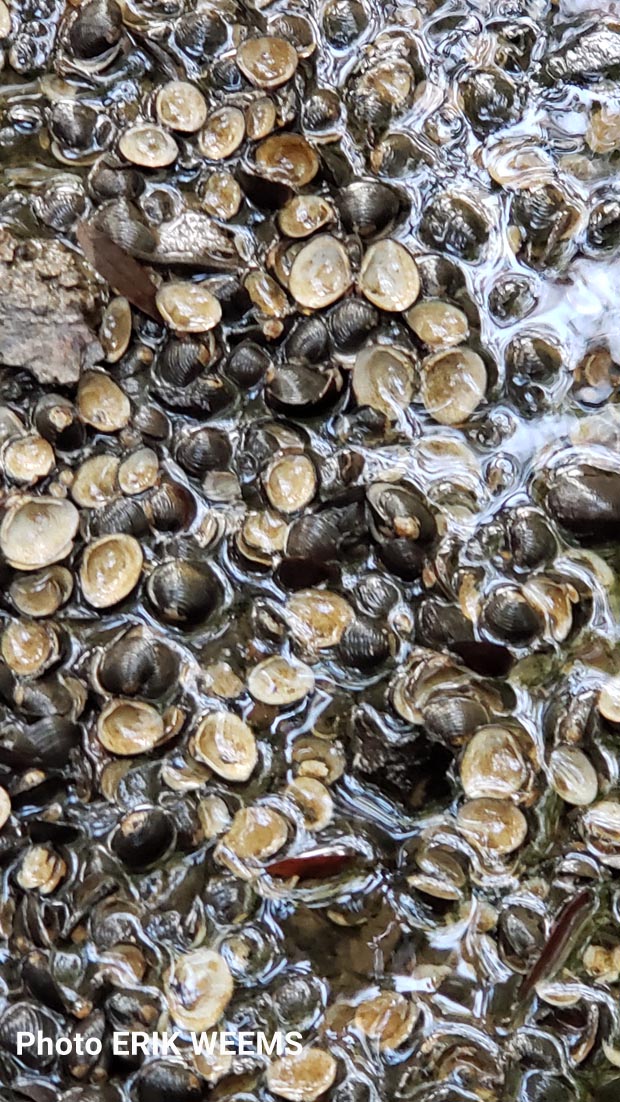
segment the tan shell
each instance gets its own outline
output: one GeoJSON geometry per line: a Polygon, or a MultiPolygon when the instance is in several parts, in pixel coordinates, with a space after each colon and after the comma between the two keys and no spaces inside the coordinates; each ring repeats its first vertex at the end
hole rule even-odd
{"type": "Polygon", "coordinates": [[[328,788],[320,781],[312,777],[299,776],[286,787],[285,794],[293,800],[299,807],[303,815],[306,828],[310,831],[320,831],[333,819],[334,803],[328,788]]]}
{"type": "Polygon", "coordinates": [[[268,467],[263,478],[266,494],[271,506],[283,514],[292,513],[302,509],[311,502],[315,495],[317,487],[317,477],[314,463],[304,454],[294,453],[277,457],[268,467]]]}
{"type": "Polygon", "coordinates": [[[232,218],[239,212],[243,199],[243,193],[240,186],[232,174],[227,171],[222,170],[211,173],[201,193],[201,199],[202,205],[207,212],[215,217],[225,220],[232,218]]]}
{"type": "Polygon", "coordinates": [[[34,433],[16,438],[7,444],[3,457],[3,465],[7,476],[17,482],[31,485],[44,478],[51,472],[55,464],[55,453],[50,443],[38,434],[34,433]]]}
{"type": "Polygon", "coordinates": [[[483,400],[487,385],[487,375],[484,363],[480,356],[464,345],[454,349],[440,352],[424,360],[422,366],[422,399],[426,410],[438,423],[446,425],[458,425],[467,420],[483,400]]]}
{"type": "Polygon", "coordinates": [[[138,494],[155,485],[159,469],[159,464],[156,452],[152,448],[144,447],[138,449],[126,458],[120,465],[118,472],[118,483],[124,494],[129,495],[138,494]]]}
{"type": "Polygon", "coordinates": [[[352,381],[353,391],[358,405],[367,406],[380,411],[392,422],[397,420],[400,412],[408,407],[413,399],[415,380],[414,367],[410,358],[396,348],[385,345],[375,345],[362,349],[357,355],[352,373],[352,381]]]}
{"type": "Polygon", "coordinates": [[[364,1001],[357,1007],[354,1020],[355,1027],[372,1040],[378,1042],[379,1050],[392,1050],[398,1048],[411,1033],[415,1018],[412,1006],[400,993],[389,991],[384,991],[374,997],[364,1001]]]}
{"type": "Polygon", "coordinates": [[[569,804],[579,806],[587,806],[595,801],[598,791],[598,781],[596,772],[591,762],[584,752],[577,747],[569,746],[559,746],[552,752],[549,762],[549,772],[552,785],[556,792],[569,804]]]}
{"type": "Polygon", "coordinates": [[[130,304],[127,299],[121,296],[116,296],[109,303],[104,311],[99,331],[99,339],[104,351],[107,362],[115,363],[122,358],[129,345],[132,331],[132,317],[130,304]]]}
{"type": "Polygon", "coordinates": [[[489,725],[478,730],[468,743],[460,767],[461,779],[466,795],[473,799],[480,797],[502,798],[516,795],[526,784],[529,772],[524,756],[517,740],[510,731],[497,725],[489,725]]]}
{"type": "Polygon", "coordinates": [[[262,36],[248,39],[239,46],[237,53],[237,65],[246,78],[256,87],[264,89],[274,89],[287,82],[294,74],[298,64],[298,55],[293,46],[285,39],[275,36],[262,36]]]}
{"type": "Polygon", "coordinates": [[[188,82],[175,80],[167,83],[160,90],[156,99],[156,109],[159,120],[163,125],[180,132],[191,133],[199,130],[204,123],[207,116],[207,105],[202,93],[193,85],[188,82]]]}
{"type": "Polygon", "coordinates": [[[232,155],[239,147],[243,141],[245,134],[245,118],[241,109],[231,106],[223,106],[211,114],[207,119],[199,135],[198,143],[201,154],[211,160],[223,160],[232,155]]]}
{"type": "Polygon", "coordinates": [[[471,800],[462,805],[457,814],[457,828],[470,842],[482,849],[486,849],[493,855],[501,856],[513,852],[523,844],[527,835],[527,823],[523,814],[513,803],[506,799],[479,798],[471,800]]]}
{"type": "Polygon", "coordinates": [[[273,808],[265,805],[244,807],[235,814],[229,830],[222,839],[222,844],[230,849],[242,860],[253,859],[261,861],[271,856],[284,846],[288,838],[288,826],[283,816],[273,808]]]}
{"type": "Polygon", "coordinates": [[[84,461],[77,470],[71,486],[71,496],[78,505],[89,508],[97,508],[104,505],[118,495],[117,477],[120,463],[118,457],[105,453],[92,456],[84,461]]]}
{"type": "Polygon", "coordinates": [[[337,1061],[327,1050],[316,1047],[308,1047],[297,1053],[284,1056],[270,1064],[266,1074],[267,1086],[272,1093],[291,1102],[313,1102],[328,1090],[334,1083],[337,1071],[337,1061]]]}
{"type": "Polygon", "coordinates": [[[67,868],[65,861],[50,848],[45,845],[34,845],[27,850],[23,858],[17,874],[17,881],[24,890],[38,890],[41,895],[49,895],[55,890],[66,874],[67,868]]]}
{"type": "Polygon", "coordinates": [[[36,676],[42,672],[58,657],[59,651],[58,636],[53,626],[45,622],[30,621],[14,619],[7,626],[2,634],[1,647],[2,656],[11,670],[19,676],[36,676]]]}
{"type": "Polygon", "coordinates": [[[131,409],[129,400],[118,384],[103,372],[87,372],[80,377],[77,396],[77,409],[81,419],[103,433],[113,433],[126,426],[129,420],[131,409]]]}
{"type": "Polygon", "coordinates": [[[207,948],[201,948],[175,958],[165,981],[165,989],[172,1020],[180,1028],[194,1033],[209,1029],[221,1018],[233,995],[233,981],[227,963],[221,955],[207,948]]]}
{"type": "Polygon", "coordinates": [[[249,725],[232,712],[218,711],[210,714],[202,720],[192,741],[192,751],[195,757],[209,766],[218,776],[233,782],[242,782],[248,780],[256,765],[258,756],[255,737],[249,725]]]}
{"type": "Polygon", "coordinates": [[[143,562],[143,556],[141,546],[135,538],[123,533],[101,536],[85,548],[80,568],[80,582],[85,599],[95,608],[107,608],[121,601],[134,589],[140,578],[143,562]]]}
{"type": "Polygon", "coordinates": [[[620,675],[616,675],[607,679],[600,691],[598,702],[598,707],[602,716],[610,722],[616,724],[620,724],[620,675]]]}
{"type": "Polygon", "coordinates": [[[303,187],[315,177],[319,168],[319,158],[312,146],[300,135],[289,133],[281,133],[267,137],[259,146],[256,152],[256,163],[261,175],[292,187],[303,187]]]}
{"type": "Polygon", "coordinates": [[[314,194],[293,196],[285,205],[278,214],[278,224],[281,231],[289,237],[296,239],[307,237],[335,218],[335,213],[332,205],[324,197],[314,194]]]}
{"type": "Polygon", "coordinates": [[[287,617],[293,636],[307,647],[320,649],[332,647],[339,643],[347,627],[354,620],[354,612],[350,604],[341,596],[329,590],[323,589],[306,589],[297,591],[287,602],[287,617]]]}
{"type": "Polygon", "coordinates": [[[72,503],[63,499],[42,496],[20,498],[6,512],[0,528],[0,548],[9,564],[20,570],[37,570],[66,558],[73,548],[73,541],[79,527],[79,512],[72,503]]]}
{"type": "Polygon", "coordinates": [[[359,287],[364,296],[377,307],[386,311],[397,312],[408,309],[417,298],[420,290],[420,280],[416,264],[410,253],[401,243],[391,239],[384,239],[373,244],[368,248],[363,261],[359,281],[359,287]]]}
{"type": "Polygon", "coordinates": [[[172,164],[178,155],[178,145],[172,136],[159,126],[148,124],[142,124],[133,127],[124,132],[119,142],[119,150],[126,159],[132,163],[145,168],[161,168],[172,164]]]}
{"type": "Polygon", "coordinates": [[[452,304],[438,300],[429,300],[414,305],[406,314],[406,320],[410,327],[421,340],[430,346],[440,348],[449,347],[460,344],[467,338],[469,330],[467,317],[462,310],[452,304]]]}
{"type": "Polygon", "coordinates": [[[163,318],[170,327],[181,332],[200,333],[212,329],[220,322],[222,315],[220,303],[202,283],[194,283],[177,281],[164,284],[158,291],[156,297],[157,306],[163,318]]]}
{"type": "Polygon", "coordinates": [[[288,301],[286,295],[280,285],[268,274],[260,270],[256,270],[249,273],[244,282],[245,287],[253,304],[264,314],[268,317],[283,318],[288,312],[288,301]]]}
{"type": "Polygon", "coordinates": [[[309,309],[320,309],[329,305],[341,297],[350,286],[352,277],[348,256],[342,244],[332,235],[322,234],[315,237],[300,249],[296,256],[291,269],[289,281],[289,290],[299,304],[309,309]]]}
{"type": "Polygon", "coordinates": [[[73,576],[69,570],[61,566],[53,566],[38,573],[19,576],[14,579],[10,587],[10,597],[20,613],[33,617],[42,617],[52,615],[68,600],[73,588],[73,576]]]}
{"type": "Polygon", "coordinates": [[[0,787],[0,829],[5,825],[8,820],[11,813],[11,802],[9,794],[7,793],[5,789],[0,787]]]}
{"type": "Polygon", "coordinates": [[[11,18],[8,6],[7,5],[4,0],[0,0],[0,38],[8,38],[11,32],[11,18]]]}
{"type": "Polygon", "coordinates": [[[246,127],[248,137],[253,141],[263,139],[272,132],[276,123],[276,109],[273,100],[266,96],[253,101],[246,109],[246,127]]]}
{"type": "Polygon", "coordinates": [[[301,662],[276,655],[264,660],[252,669],[248,678],[248,688],[252,696],[260,702],[278,707],[298,702],[314,690],[314,675],[310,667],[301,662]]]}
{"type": "Polygon", "coordinates": [[[118,698],[109,702],[99,715],[97,723],[97,734],[102,745],[112,753],[122,756],[130,756],[151,750],[163,739],[165,732],[163,719],[154,707],[141,701],[118,698]]]}

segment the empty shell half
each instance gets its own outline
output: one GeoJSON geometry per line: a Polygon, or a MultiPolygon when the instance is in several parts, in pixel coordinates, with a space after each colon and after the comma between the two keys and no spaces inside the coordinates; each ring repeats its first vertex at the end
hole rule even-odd
{"type": "Polygon", "coordinates": [[[112,606],[125,598],[134,588],[138,582],[142,571],[143,557],[141,546],[135,538],[123,533],[101,536],[85,548],[80,569],[80,580],[84,597],[94,608],[104,608],[112,606]]]}
{"type": "Polygon", "coordinates": [[[222,315],[220,303],[202,283],[195,283],[178,281],[165,284],[158,290],[156,298],[158,308],[163,318],[170,327],[181,332],[205,332],[215,327],[220,322],[222,315]]]}
{"type": "Polygon", "coordinates": [[[351,271],[348,256],[342,244],[333,236],[326,234],[317,236],[300,249],[294,260],[289,279],[289,290],[299,304],[310,309],[320,309],[333,303],[345,293],[351,284],[351,271]]]}
{"type": "Polygon", "coordinates": [[[257,763],[257,750],[255,737],[249,725],[232,712],[220,711],[206,716],[201,722],[192,741],[192,751],[195,757],[209,766],[218,776],[233,782],[243,782],[249,778],[257,763]]]}

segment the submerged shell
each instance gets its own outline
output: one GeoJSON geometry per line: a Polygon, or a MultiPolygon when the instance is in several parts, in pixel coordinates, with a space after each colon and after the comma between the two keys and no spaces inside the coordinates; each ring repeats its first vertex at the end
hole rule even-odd
{"type": "Polygon", "coordinates": [[[266,659],[253,668],[248,677],[248,688],[253,697],[262,703],[280,707],[284,707],[298,702],[305,698],[314,689],[314,676],[310,667],[301,662],[279,656],[273,656],[266,659]]]}
{"type": "Polygon", "coordinates": [[[166,979],[166,993],[173,1021],[180,1029],[198,1032],[211,1028],[221,1017],[233,995],[233,981],[226,960],[215,951],[205,948],[200,948],[175,958],[166,979]]]}
{"type": "Polygon", "coordinates": [[[97,734],[102,745],[113,754],[121,756],[130,756],[150,751],[164,738],[165,731],[163,719],[159,713],[152,705],[135,700],[114,699],[107,704],[100,714],[97,723],[97,734]]]}
{"type": "Polygon", "coordinates": [[[285,83],[294,75],[298,62],[297,52],[289,42],[277,36],[262,36],[248,39],[237,49],[237,64],[246,78],[256,87],[264,89],[274,89],[285,83]]]}
{"type": "Polygon", "coordinates": [[[240,782],[247,781],[257,764],[257,751],[255,737],[250,727],[233,712],[212,712],[202,720],[193,739],[193,752],[196,757],[210,767],[219,776],[229,781],[240,782]]]}
{"type": "Polygon", "coordinates": [[[217,299],[203,283],[172,282],[163,285],[158,291],[156,298],[158,308],[164,319],[172,329],[183,332],[198,333],[207,331],[218,325],[222,316],[221,306],[217,299]]]}
{"type": "Polygon", "coordinates": [[[351,272],[348,256],[342,244],[335,238],[330,235],[324,234],[315,237],[297,253],[289,276],[289,290],[299,304],[310,309],[321,309],[333,303],[345,293],[351,282],[351,272]]]}
{"type": "Polygon", "coordinates": [[[422,397],[425,408],[436,422],[446,425],[458,425],[467,420],[479,406],[485,395],[487,384],[487,375],[484,363],[480,356],[464,345],[452,350],[439,352],[423,361],[422,368],[422,397]]]}
{"type": "Polygon", "coordinates": [[[102,536],[87,546],[84,552],[80,569],[80,580],[83,594],[90,605],[96,608],[105,608],[115,604],[124,599],[137,585],[142,571],[143,557],[140,545],[136,539],[128,534],[102,536]]]}
{"type": "Polygon", "coordinates": [[[0,548],[7,561],[19,570],[37,570],[66,558],[71,552],[79,523],[79,513],[73,504],[63,499],[42,496],[34,498],[26,497],[20,499],[6,511],[0,529],[0,548]]]}
{"type": "Polygon", "coordinates": [[[363,295],[378,308],[391,312],[403,311],[412,306],[420,291],[420,279],[414,259],[406,248],[399,242],[389,239],[385,239],[370,246],[365,254],[359,278],[359,287],[363,295]]]}
{"type": "Polygon", "coordinates": [[[272,1093],[291,1102],[314,1102],[331,1087],[335,1080],[337,1072],[337,1061],[327,1050],[316,1047],[308,1047],[295,1054],[288,1055],[274,1061],[268,1066],[266,1075],[267,1085],[272,1093]]]}

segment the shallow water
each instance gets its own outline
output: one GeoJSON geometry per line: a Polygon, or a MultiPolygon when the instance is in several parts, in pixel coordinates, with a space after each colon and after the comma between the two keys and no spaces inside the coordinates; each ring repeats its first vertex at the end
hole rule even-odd
{"type": "Polygon", "coordinates": [[[620,854],[618,633],[620,201],[616,182],[620,132],[618,3],[419,4],[186,2],[0,3],[0,258],[5,306],[0,306],[2,628],[0,678],[1,943],[0,1082],[8,1100],[102,1102],[289,1097],[265,1059],[238,1055],[214,1069],[193,1058],[115,1057],[112,1031],[186,1029],[191,1012],[199,1028],[297,1030],[320,1058],[294,1098],[354,1102],[394,1097],[431,1102],[606,1102],[620,1091],[618,893],[620,854]],[[222,322],[191,333],[140,312],[153,280],[207,288],[222,307],[222,322]],[[50,1036],[91,1031],[104,1052],[86,1064],[15,1056],[16,1030],[37,1028],[50,1036]],[[290,76],[271,89],[247,77],[238,47],[256,35],[281,36],[295,47],[290,76]],[[294,299],[292,265],[318,233],[343,266],[342,285],[330,300],[321,268],[305,305],[294,299]],[[185,131],[161,125],[161,90],[174,78],[200,89],[206,119],[185,131]],[[168,166],[132,165],[119,147],[127,133],[146,122],[177,147],[168,166]],[[213,111],[234,107],[243,113],[246,136],[219,161],[203,155],[213,111]],[[281,209],[299,194],[329,203],[327,219],[295,239],[282,231],[281,209]],[[65,319],[91,335],[87,363],[58,355],[65,319]],[[587,889],[591,894],[566,950],[557,949],[563,907],[587,889]],[[232,985],[220,1005],[201,979],[207,949],[232,985]],[[269,166],[264,139],[302,133],[309,144],[269,166]],[[434,337],[410,311],[435,299],[452,322],[434,337]],[[389,253],[373,290],[367,258],[386,239],[405,247],[389,253]],[[267,99],[274,118],[259,136],[247,137],[256,102],[267,99]],[[116,288],[120,336],[100,322],[116,288]],[[523,993],[546,945],[549,958],[535,991],[523,993]],[[436,356],[455,353],[438,393],[436,356]],[[55,314],[41,286],[67,290],[55,314]],[[83,226],[99,229],[87,267],[83,226]],[[35,362],[27,338],[34,331],[48,353],[35,362]],[[269,866],[299,856],[294,878],[269,866]],[[310,877],[302,855],[328,854],[310,877]],[[31,497],[44,513],[36,525],[23,510],[31,497]],[[59,529],[46,518],[66,502],[59,529]],[[85,381],[103,388],[90,406],[85,381]]]}

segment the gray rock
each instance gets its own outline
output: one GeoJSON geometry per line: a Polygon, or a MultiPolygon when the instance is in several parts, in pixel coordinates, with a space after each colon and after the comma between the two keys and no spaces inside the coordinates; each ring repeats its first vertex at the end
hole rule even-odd
{"type": "Polygon", "coordinates": [[[0,365],[28,369],[40,383],[72,384],[77,381],[81,372],[93,366],[105,356],[95,334],[95,325],[100,309],[98,286],[77,254],[58,242],[45,240],[21,241],[4,228],[0,229],[0,365]]]}

